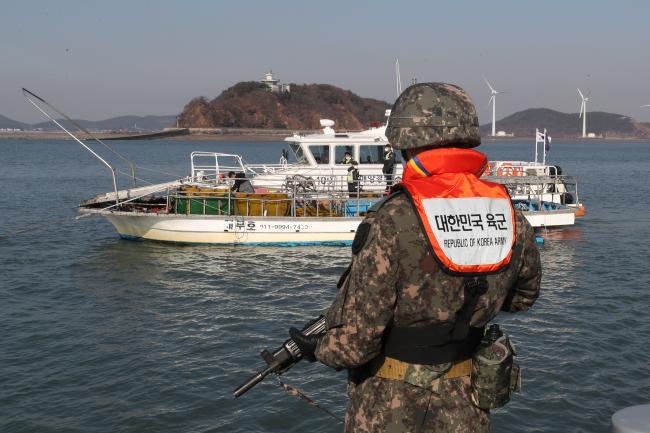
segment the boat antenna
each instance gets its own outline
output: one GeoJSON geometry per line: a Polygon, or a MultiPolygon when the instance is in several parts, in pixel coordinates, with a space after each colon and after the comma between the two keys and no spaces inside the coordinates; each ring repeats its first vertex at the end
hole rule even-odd
{"type": "MultiPolygon", "coordinates": [[[[43,99],[32,92],[24,88],[21,88],[26,99],[48,118],[52,121],[65,132],[83,145],[89,150],[87,146],[67,130],[57,121],[46,112],[37,104],[31,99],[32,97],[36,99],[53,111],[71,123],[80,131],[99,143],[128,164],[131,170],[131,175],[134,188],[136,184],[135,164],[112,147],[104,142],[67,115],[43,99]]],[[[96,157],[100,158],[96,153],[91,151],[96,157]]]]}
{"type": "MultiPolygon", "coordinates": [[[[66,115],[43,99],[27,89],[23,88],[22,90],[24,95],[28,102],[34,106],[39,111],[53,122],[72,138],[80,144],[101,162],[110,169],[112,176],[114,189],[116,194],[115,198],[116,204],[119,204],[119,200],[118,193],[115,168],[83,142],[51,116],[36,103],[32,98],[36,99],[46,106],[64,117],[84,132],[86,131],[66,115]]],[[[106,146],[106,145],[99,140],[95,138],[98,141],[106,146]]]]}

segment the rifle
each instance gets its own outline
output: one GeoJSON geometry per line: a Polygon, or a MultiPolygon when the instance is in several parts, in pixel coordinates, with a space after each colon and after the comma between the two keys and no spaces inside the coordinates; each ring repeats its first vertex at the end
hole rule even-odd
{"type": "MultiPolygon", "coordinates": [[[[302,359],[302,354],[295,342],[291,339],[287,339],[281,346],[272,353],[265,349],[261,352],[261,356],[268,366],[262,370],[234,390],[233,394],[236,398],[242,395],[264,379],[268,374],[273,373],[280,375],[287,371],[302,359]]],[[[321,316],[309,323],[300,331],[305,335],[313,335],[322,333],[326,331],[325,317],[321,316]]]]}

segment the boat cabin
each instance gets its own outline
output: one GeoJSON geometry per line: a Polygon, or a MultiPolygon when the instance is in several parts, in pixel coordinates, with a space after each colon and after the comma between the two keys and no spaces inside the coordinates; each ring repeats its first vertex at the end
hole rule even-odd
{"type": "Polygon", "coordinates": [[[384,147],[388,144],[385,134],[385,126],[374,127],[360,132],[336,132],[332,127],[335,123],[328,119],[321,119],[322,132],[320,134],[294,135],[285,139],[295,159],[292,163],[312,167],[329,167],[334,168],[348,166],[349,162],[345,161],[346,152],[350,154],[352,159],[358,161],[360,167],[383,166],[384,147]]]}

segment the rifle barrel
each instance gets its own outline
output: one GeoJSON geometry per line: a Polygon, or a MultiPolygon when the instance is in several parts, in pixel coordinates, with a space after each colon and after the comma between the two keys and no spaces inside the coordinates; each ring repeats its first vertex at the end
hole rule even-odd
{"type": "Polygon", "coordinates": [[[239,397],[245,393],[253,387],[260,382],[272,371],[272,367],[267,367],[266,369],[258,373],[249,379],[248,381],[241,385],[232,392],[235,398],[239,397]]]}

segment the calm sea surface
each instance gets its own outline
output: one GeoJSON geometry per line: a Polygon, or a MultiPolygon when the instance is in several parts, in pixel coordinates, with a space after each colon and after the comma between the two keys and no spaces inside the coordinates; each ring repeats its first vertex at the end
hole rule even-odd
{"type": "MultiPolygon", "coordinates": [[[[330,303],[335,294],[335,283],[352,255],[347,247],[240,247],[182,246],[121,240],[108,222],[99,216],[73,221],[73,208],[80,200],[111,189],[109,173],[75,142],[4,140],[0,142],[0,235],[28,228],[28,232],[0,240],[0,432],[341,432],[341,424],[282,391],[272,377],[236,401],[231,395],[232,389],[263,365],[258,352],[283,342],[291,325],[300,325],[330,303]]],[[[650,401],[650,143],[558,142],[553,145],[550,160],[578,178],[580,195],[587,208],[587,216],[570,230],[548,233],[541,251],[544,273],[542,295],[531,312],[499,317],[516,340],[524,370],[524,390],[509,406],[493,413],[494,432],[609,432],[611,414],[621,408],[650,401]]],[[[189,173],[189,151],[195,150],[242,153],[249,162],[277,162],[284,144],[155,141],[115,143],[116,147],[153,172],[140,171],[142,178],[158,181],[189,173]]],[[[345,377],[321,364],[297,365],[284,379],[342,416],[346,408],[345,377]]],[[[480,148],[492,159],[532,159],[533,149],[531,142],[488,142],[480,148]]]]}

